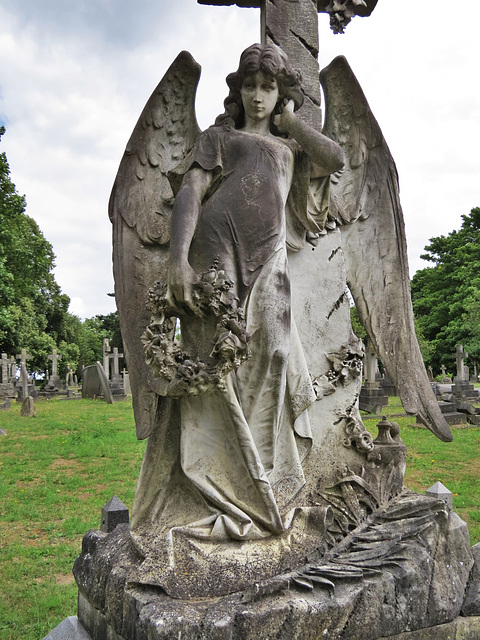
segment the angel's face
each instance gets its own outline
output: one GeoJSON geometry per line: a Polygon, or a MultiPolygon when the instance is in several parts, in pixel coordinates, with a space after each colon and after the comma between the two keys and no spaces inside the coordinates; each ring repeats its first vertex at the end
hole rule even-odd
{"type": "Polygon", "coordinates": [[[274,110],[279,98],[279,90],[277,81],[274,77],[267,74],[260,70],[253,75],[247,76],[244,80],[241,89],[241,96],[246,118],[255,121],[260,121],[269,119],[274,110]]]}

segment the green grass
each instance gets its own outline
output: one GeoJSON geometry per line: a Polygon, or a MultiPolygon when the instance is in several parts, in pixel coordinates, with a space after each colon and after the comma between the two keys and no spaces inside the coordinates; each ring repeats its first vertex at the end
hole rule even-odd
{"type": "Polygon", "coordinates": [[[67,616],[75,614],[77,591],[72,574],[73,563],[80,551],[83,534],[90,528],[100,528],[101,508],[115,493],[130,509],[145,445],[136,440],[131,401],[108,405],[100,401],[80,400],[69,401],[52,400],[36,403],[37,418],[22,418],[19,414],[20,405],[12,403],[12,410],[0,412],[0,427],[7,431],[7,436],[0,437],[0,619],[0,640],[39,640],[67,616]]]}
{"type": "MultiPolygon", "coordinates": [[[[0,412],[0,427],[6,430],[8,435],[0,439],[0,640],[40,640],[67,616],[75,614],[77,591],[72,574],[73,563],[80,551],[83,534],[90,528],[100,528],[100,509],[115,493],[131,509],[145,443],[136,441],[131,401],[108,405],[100,401],[78,400],[67,401],[52,400],[36,403],[37,418],[20,418],[18,404],[12,404],[12,410],[0,412]]],[[[480,541],[480,433],[478,429],[455,429],[453,443],[442,443],[427,430],[413,427],[414,419],[410,417],[394,417],[401,427],[401,435],[408,448],[406,486],[422,493],[438,479],[452,491],[455,509],[469,524],[472,544],[480,541]]],[[[385,413],[392,415],[403,413],[399,398],[391,398],[385,413]]],[[[364,416],[367,427],[376,435],[375,423],[381,418],[364,416]]]]}
{"type": "MultiPolygon", "coordinates": [[[[400,425],[402,439],[407,447],[407,468],[404,482],[407,487],[421,494],[439,480],[452,492],[454,510],[468,523],[472,545],[480,541],[480,429],[472,426],[466,428],[456,427],[452,428],[454,438],[452,443],[445,443],[441,441],[428,430],[415,424],[415,418],[404,414],[400,417],[403,412],[400,399],[391,397],[384,413],[400,425]]],[[[377,433],[375,426],[381,416],[374,417],[361,413],[367,427],[376,437],[377,433]]]]}

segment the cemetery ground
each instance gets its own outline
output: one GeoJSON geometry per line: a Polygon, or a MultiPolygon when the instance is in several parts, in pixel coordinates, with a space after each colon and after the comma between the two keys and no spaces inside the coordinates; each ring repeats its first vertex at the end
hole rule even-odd
{"type": "MultiPolygon", "coordinates": [[[[112,405],[92,400],[52,400],[36,403],[37,418],[20,418],[20,405],[13,402],[11,410],[0,412],[0,425],[8,434],[0,438],[0,640],[40,640],[66,617],[75,614],[77,589],[72,574],[73,562],[80,551],[83,534],[90,528],[100,528],[100,509],[115,493],[131,509],[145,443],[136,441],[131,400],[112,405]]],[[[454,430],[454,443],[443,443],[427,430],[414,427],[414,418],[405,416],[398,398],[391,398],[384,412],[400,425],[402,438],[408,448],[407,469],[405,483],[408,488],[422,492],[439,480],[452,491],[454,508],[469,525],[472,545],[480,541],[480,429],[475,427],[454,430]]],[[[382,416],[364,416],[366,427],[376,436],[376,424],[382,416]]]]}

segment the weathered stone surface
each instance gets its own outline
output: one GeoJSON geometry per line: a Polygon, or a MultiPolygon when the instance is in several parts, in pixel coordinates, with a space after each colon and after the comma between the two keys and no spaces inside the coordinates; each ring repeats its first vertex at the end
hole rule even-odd
{"type": "Polygon", "coordinates": [[[101,364],[98,361],[96,364],[84,368],[82,372],[82,397],[87,398],[103,398],[108,403],[112,405],[114,401],[111,389],[110,388],[108,379],[101,364]]]}
{"type": "Polygon", "coordinates": [[[24,417],[36,417],[36,410],[33,397],[28,395],[23,402],[20,411],[20,415],[24,417]]]}
{"type": "Polygon", "coordinates": [[[442,624],[454,620],[459,615],[470,569],[473,563],[466,526],[456,514],[449,515],[438,501],[410,494],[378,513],[378,523],[370,528],[360,527],[346,547],[321,559],[309,558],[306,567],[310,567],[306,573],[291,572],[269,581],[255,580],[250,588],[221,597],[182,600],[169,597],[162,590],[130,583],[131,567],[141,560],[131,545],[128,525],[119,525],[112,534],[90,531],[84,538],[82,555],[76,560],[74,572],[80,590],[78,618],[94,640],[109,638],[117,640],[164,640],[181,636],[182,640],[266,640],[274,637],[279,640],[299,640],[328,637],[332,640],[372,640],[404,631],[442,624]],[[396,512],[406,513],[409,509],[412,517],[396,524],[405,537],[385,555],[384,543],[367,542],[375,535],[385,537],[396,512]],[[323,582],[307,581],[319,575],[311,572],[318,563],[331,563],[336,559],[337,576],[323,582]],[[351,567],[362,557],[361,566],[382,566],[381,572],[367,571],[360,579],[359,574],[340,577],[342,568],[351,567]]]}
{"type": "MultiPolygon", "coordinates": [[[[462,615],[469,616],[480,616],[480,542],[472,547],[474,563],[470,575],[468,583],[464,602],[462,610],[462,615]]],[[[480,638],[480,632],[478,637],[480,638]]]]}
{"type": "Polygon", "coordinates": [[[380,639],[378,640],[478,640],[480,637],[480,617],[470,618],[464,618],[460,617],[449,623],[410,632],[406,632],[380,639]]]}

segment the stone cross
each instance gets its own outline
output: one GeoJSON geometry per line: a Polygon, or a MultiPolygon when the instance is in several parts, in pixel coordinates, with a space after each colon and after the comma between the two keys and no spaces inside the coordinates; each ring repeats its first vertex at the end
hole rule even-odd
{"type": "Polygon", "coordinates": [[[318,13],[329,13],[331,27],[335,33],[343,33],[345,27],[355,15],[368,16],[372,13],[378,0],[344,0],[340,1],[320,0],[198,0],[199,4],[222,6],[230,6],[234,4],[241,7],[253,7],[260,8],[261,38],[262,43],[273,43],[279,45],[287,54],[293,67],[302,70],[302,84],[305,94],[304,104],[298,113],[305,122],[319,130],[321,129],[320,92],[318,56],[319,50],[318,13]]]}
{"type": "Polygon", "coordinates": [[[25,366],[26,368],[27,360],[32,358],[32,356],[28,355],[27,356],[26,349],[22,348],[21,351],[21,353],[16,355],[16,358],[21,360],[21,364],[25,366]]]}
{"type": "Polygon", "coordinates": [[[117,346],[113,348],[113,353],[108,356],[108,357],[113,359],[113,367],[112,380],[116,380],[120,377],[119,370],[119,358],[123,358],[124,357],[123,352],[119,354],[117,346]]]}
{"type": "Polygon", "coordinates": [[[442,364],[441,367],[441,371],[443,379],[444,378],[446,377],[446,369],[445,365],[442,364]]]}
{"type": "Polygon", "coordinates": [[[465,379],[464,359],[468,357],[468,353],[463,350],[463,345],[456,345],[456,353],[454,354],[456,359],[457,374],[456,379],[460,381],[466,380],[465,379]]]}
{"type": "Polygon", "coordinates": [[[111,349],[108,338],[104,338],[103,341],[103,369],[108,380],[109,378],[109,354],[111,351],[111,349]]]}
{"type": "Polygon", "coordinates": [[[61,360],[62,356],[57,353],[57,349],[53,349],[53,350],[52,354],[48,355],[48,360],[49,358],[52,362],[52,377],[54,377],[58,376],[58,360],[61,360]]]}
{"type": "Polygon", "coordinates": [[[1,362],[1,382],[5,385],[8,381],[9,375],[8,377],[9,358],[8,358],[6,353],[2,353],[1,362]]]}

